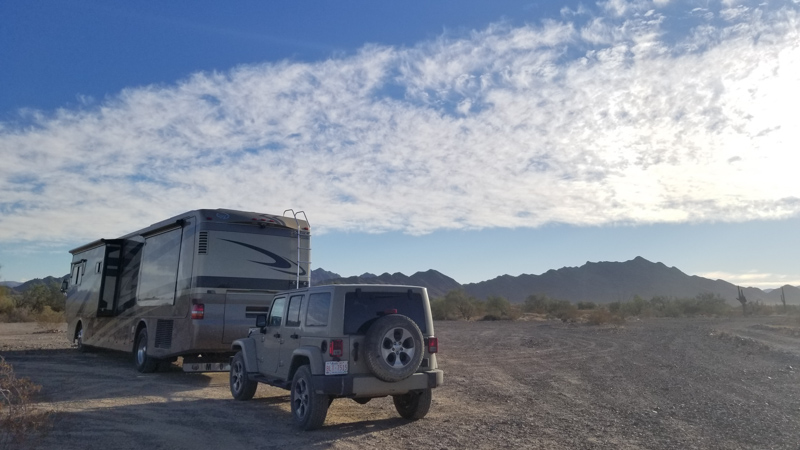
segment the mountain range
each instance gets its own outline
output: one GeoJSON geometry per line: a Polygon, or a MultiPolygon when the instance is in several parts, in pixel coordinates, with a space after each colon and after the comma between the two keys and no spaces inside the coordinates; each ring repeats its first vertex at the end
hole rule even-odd
{"type": "Polygon", "coordinates": [[[26,282],[16,282],[10,281],[0,282],[0,286],[5,286],[10,288],[14,291],[22,293],[37,285],[55,285],[60,286],[63,279],[69,275],[65,275],[61,277],[56,277],[48,276],[44,278],[38,278],[30,280],[26,282]]]}
{"type": "MultiPolygon", "coordinates": [[[[737,305],[738,286],[726,281],[687,275],[675,267],[669,267],[659,262],[653,263],[640,256],[632,260],[621,262],[588,262],[579,267],[566,267],[548,271],[539,275],[525,274],[517,276],[503,275],[483,282],[462,284],[433,269],[408,276],[402,273],[376,275],[371,273],[347,277],[319,268],[311,271],[311,284],[382,284],[413,285],[426,287],[432,298],[441,297],[451,290],[463,289],[467,294],[484,300],[491,296],[501,296],[514,303],[524,302],[527,297],[534,294],[544,294],[551,298],[568,300],[574,303],[585,301],[604,303],[629,300],[637,295],[645,299],[660,296],[675,298],[689,298],[706,293],[718,295],[727,300],[730,304],[737,305]]],[[[787,304],[800,304],[800,287],[786,285],[781,288],[768,290],[749,287],[742,288],[744,295],[751,302],[760,301],[773,304],[781,303],[781,292],[785,295],[787,304]]],[[[0,284],[11,287],[14,291],[23,292],[37,284],[59,284],[64,276],[30,280],[24,283],[4,282],[0,284]]]]}
{"type": "MultiPolygon", "coordinates": [[[[514,303],[524,302],[527,297],[534,294],[543,294],[556,299],[564,299],[574,302],[588,301],[599,303],[630,300],[637,295],[646,299],[658,296],[677,298],[689,298],[705,293],[720,295],[732,304],[739,304],[736,300],[738,293],[737,286],[724,280],[715,280],[686,274],[674,267],[668,267],[661,262],[653,263],[639,256],[632,260],[623,262],[589,262],[579,267],[565,267],[555,270],[550,270],[540,275],[523,274],[518,276],[505,275],[477,283],[460,284],[453,279],[432,269],[407,276],[401,273],[376,275],[368,274],[352,277],[341,277],[337,274],[319,269],[312,271],[312,284],[355,283],[378,284],[410,284],[427,287],[431,297],[439,297],[454,289],[462,289],[468,294],[480,299],[485,299],[490,296],[501,296],[514,303]]],[[[782,289],[788,304],[800,304],[800,288],[787,285],[782,288],[766,291],[750,287],[743,288],[744,295],[750,302],[759,300],[765,303],[780,303],[782,289]]]]}

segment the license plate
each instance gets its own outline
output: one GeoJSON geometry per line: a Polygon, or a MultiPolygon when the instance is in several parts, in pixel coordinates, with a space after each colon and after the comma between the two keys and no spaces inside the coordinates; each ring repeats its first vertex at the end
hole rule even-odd
{"type": "Polygon", "coordinates": [[[339,375],[348,373],[348,361],[327,361],[325,364],[325,375],[339,375]]]}

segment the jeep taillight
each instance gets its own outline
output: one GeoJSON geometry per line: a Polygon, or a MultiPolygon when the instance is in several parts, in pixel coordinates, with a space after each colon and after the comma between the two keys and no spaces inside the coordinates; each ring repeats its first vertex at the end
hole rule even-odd
{"type": "Polygon", "coordinates": [[[334,339],[336,340],[331,340],[329,348],[329,353],[331,357],[343,357],[343,340],[339,339],[334,339]]]}
{"type": "Polygon", "coordinates": [[[194,319],[203,319],[204,317],[204,304],[194,304],[192,305],[191,314],[191,318],[194,319]]]}
{"type": "Polygon", "coordinates": [[[438,338],[434,337],[429,337],[428,339],[427,337],[427,342],[428,352],[431,353],[437,353],[438,351],[438,338]]]}

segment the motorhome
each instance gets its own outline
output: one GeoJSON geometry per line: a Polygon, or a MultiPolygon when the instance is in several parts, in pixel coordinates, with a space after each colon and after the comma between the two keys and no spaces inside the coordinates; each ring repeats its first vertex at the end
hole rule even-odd
{"type": "Polygon", "coordinates": [[[228,371],[232,344],[235,339],[246,336],[256,317],[267,312],[275,292],[310,286],[310,225],[304,212],[289,210],[280,215],[221,209],[203,209],[186,212],[115,239],[100,239],[70,251],[72,258],[70,274],[61,287],[67,294],[65,311],[68,324],[68,335],[79,349],[103,348],[131,352],[136,368],[142,372],[153,372],[161,364],[174,362],[181,356],[184,371],[228,371]]]}

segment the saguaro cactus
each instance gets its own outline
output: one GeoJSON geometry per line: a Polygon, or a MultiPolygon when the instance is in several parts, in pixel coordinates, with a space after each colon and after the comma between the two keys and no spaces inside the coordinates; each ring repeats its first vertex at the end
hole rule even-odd
{"type": "Polygon", "coordinates": [[[743,310],[743,315],[746,315],[747,312],[746,309],[747,300],[745,296],[741,287],[737,286],[738,294],[737,300],[741,303],[743,310]]]}
{"type": "Polygon", "coordinates": [[[783,305],[784,312],[788,311],[787,310],[786,305],[786,301],[783,287],[781,287],[781,301],[783,305]]]}

